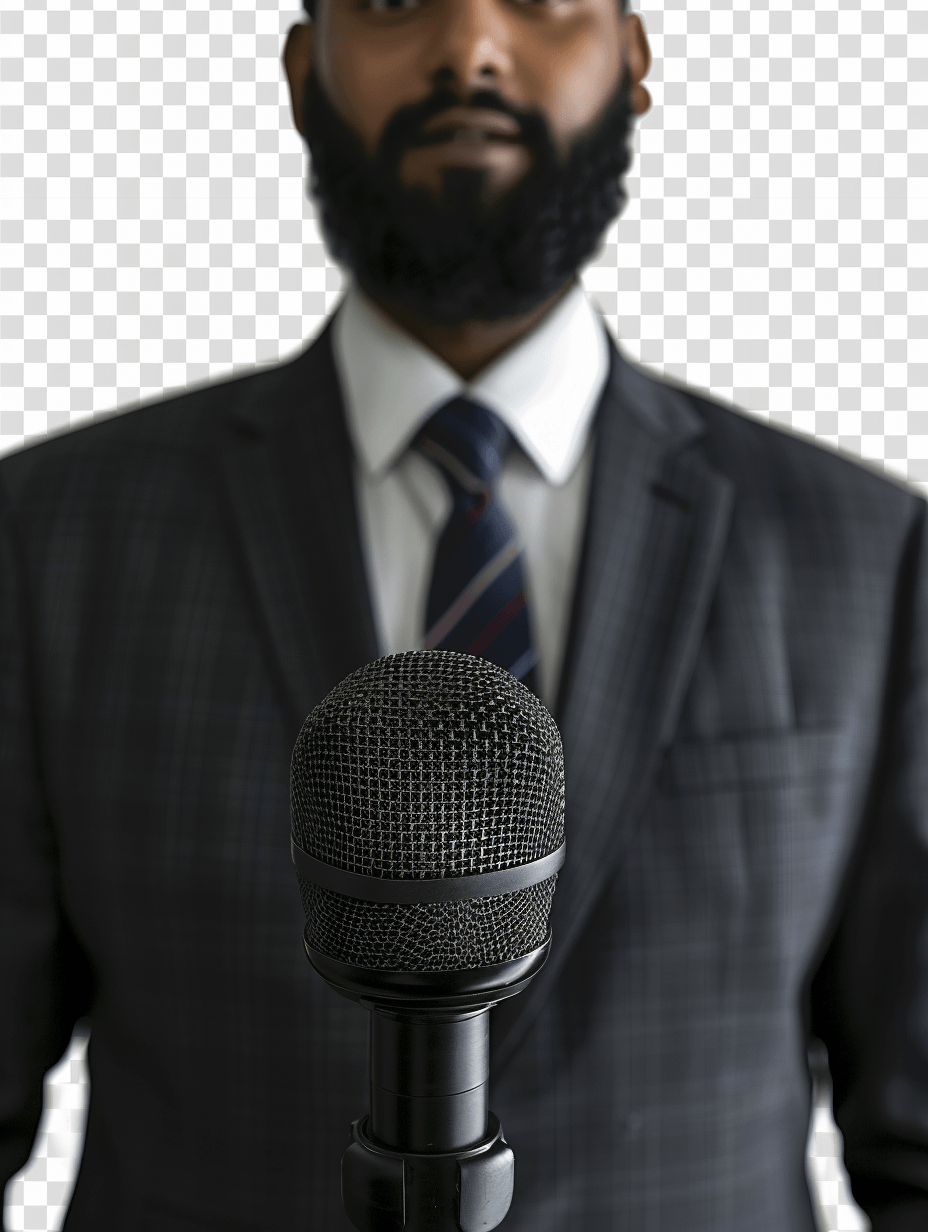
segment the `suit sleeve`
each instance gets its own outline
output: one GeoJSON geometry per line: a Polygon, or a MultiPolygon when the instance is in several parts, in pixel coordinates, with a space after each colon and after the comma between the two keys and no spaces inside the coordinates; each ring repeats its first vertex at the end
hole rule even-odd
{"type": "Polygon", "coordinates": [[[0,475],[0,1185],[4,1185],[25,1163],[32,1149],[42,1109],[43,1077],[66,1049],[74,1024],[89,1005],[87,966],[61,911],[54,834],[44,799],[39,752],[39,723],[31,687],[29,602],[3,484],[0,475]]]}
{"type": "Polygon", "coordinates": [[[812,1029],[827,1045],[834,1092],[835,1120],[844,1137],[845,1161],[856,1201],[870,1217],[874,1232],[924,1232],[928,1227],[928,568],[924,502],[918,501],[898,586],[896,620],[883,719],[882,745],[861,840],[833,940],[812,985],[812,1029]]]}

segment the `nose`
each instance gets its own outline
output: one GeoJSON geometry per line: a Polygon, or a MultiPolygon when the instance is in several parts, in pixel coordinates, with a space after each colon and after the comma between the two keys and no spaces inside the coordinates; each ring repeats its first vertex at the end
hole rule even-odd
{"type": "Polygon", "coordinates": [[[474,90],[499,87],[511,73],[512,65],[508,25],[499,0],[445,0],[440,9],[443,19],[441,27],[431,46],[431,76],[436,83],[449,86],[465,96],[474,90]]]}

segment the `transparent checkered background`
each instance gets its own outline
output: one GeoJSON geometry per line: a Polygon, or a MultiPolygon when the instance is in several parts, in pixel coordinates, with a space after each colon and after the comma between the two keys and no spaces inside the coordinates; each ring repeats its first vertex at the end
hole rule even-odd
{"type": "MultiPolygon", "coordinates": [[[[655,57],[649,80],[655,106],[639,124],[628,208],[584,278],[629,357],[928,488],[928,13],[914,0],[760,0],[646,0],[642,12],[655,57]]],[[[299,13],[271,0],[16,0],[0,0],[0,451],[207,379],[284,358],[315,334],[339,298],[342,276],[327,260],[304,188],[307,161],[292,124],[279,61],[282,36],[299,13]]],[[[81,1039],[46,1083],[46,1110],[32,1162],[5,1192],[8,1228],[59,1228],[79,1156],[87,1088],[81,1039]]],[[[823,1094],[810,1127],[809,1160],[824,1230],[866,1227],[848,1199],[838,1142],[823,1094]]]]}

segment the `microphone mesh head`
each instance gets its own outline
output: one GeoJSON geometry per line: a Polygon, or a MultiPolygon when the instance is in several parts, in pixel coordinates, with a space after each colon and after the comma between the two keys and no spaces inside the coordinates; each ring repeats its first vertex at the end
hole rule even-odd
{"type": "MultiPolygon", "coordinates": [[[[446,878],[505,869],[534,861],[556,850],[564,840],[564,776],[561,740],[553,718],[537,699],[505,670],[466,653],[432,650],[388,656],[363,667],[336,686],[306,719],[295,746],[291,766],[291,812],[295,840],[312,856],[351,872],[388,879],[446,878]]],[[[299,878],[310,947],[328,956],[359,967],[398,971],[454,971],[511,961],[544,944],[556,876],[510,894],[453,902],[404,905],[374,903],[346,897],[299,878]]]]}

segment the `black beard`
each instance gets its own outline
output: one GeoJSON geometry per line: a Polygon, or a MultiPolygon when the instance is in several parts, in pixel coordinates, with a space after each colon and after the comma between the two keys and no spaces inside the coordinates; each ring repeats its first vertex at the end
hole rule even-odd
{"type": "Polygon", "coordinates": [[[304,124],[311,156],[310,189],[320,205],[322,230],[334,259],[351,270],[369,295],[445,325],[470,320],[496,320],[530,311],[560,290],[594,254],[609,223],[619,214],[627,199],[622,179],[631,161],[632,89],[627,72],[595,125],[574,142],[565,161],[558,156],[546,119],[537,112],[519,112],[494,92],[480,91],[463,99],[448,87],[438,87],[426,100],[400,109],[390,120],[372,158],[357,134],[338,114],[312,71],[305,87],[304,124]],[[423,187],[407,188],[398,177],[403,153],[426,140],[421,129],[430,118],[465,101],[472,106],[501,111],[517,120],[533,164],[521,180],[494,202],[487,202],[487,174],[483,169],[449,168],[444,171],[442,192],[438,196],[423,187]]]}

